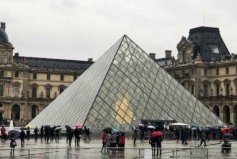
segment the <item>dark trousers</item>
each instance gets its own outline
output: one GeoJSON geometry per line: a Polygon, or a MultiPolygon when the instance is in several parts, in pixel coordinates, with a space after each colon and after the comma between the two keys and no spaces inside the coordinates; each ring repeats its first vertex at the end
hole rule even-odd
{"type": "Polygon", "coordinates": [[[201,139],[200,143],[199,147],[200,146],[204,143],[204,146],[206,146],[206,141],[203,139],[201,139]]]}

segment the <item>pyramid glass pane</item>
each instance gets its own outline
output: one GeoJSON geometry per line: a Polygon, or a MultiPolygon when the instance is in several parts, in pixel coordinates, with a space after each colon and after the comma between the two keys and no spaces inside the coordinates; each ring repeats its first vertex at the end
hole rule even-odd
{"type": "Polygon", "coordinates": [[[131,130],[131,125],[140,123],[143,120],[173,120],[190,124],[203,126],[208,125],[226,125],[217,117],[211,111],[184,88],[164,70],[157,64],[137,45],[125,35],[112,47],[72,84],[67,90],[56,99],[41,113],[29,124],[36,126],[48,124],[67,125],[73,125],[77,123],[81,123],[88,127],[93,131],[100,131],[105,127],[114,127],[126,131],[131,130]],[[49,115],[54,113],[53,117],[49,115]]]}

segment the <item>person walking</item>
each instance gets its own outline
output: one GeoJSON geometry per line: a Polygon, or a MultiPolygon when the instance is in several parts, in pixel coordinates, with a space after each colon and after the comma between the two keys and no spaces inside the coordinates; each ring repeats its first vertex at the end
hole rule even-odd
{"type": "Polygon", "coordinates": [[[134,129],[133,134],[133,142],[134,146],[136,143],[137,137],[138,139],[138,134],[137,129],[134,129]]]}
{"type": "Polygon", "coordinates": [[[39,132],[38,128],[37,127],[34,129],[34,133],[35,141],[37,141],[39,132]]]}
{"type": "Polygon", "coordinates": [[[204,142],[204,146],[206,146],[206,138],[205,131],[202,131],[201,133],[201,137],[199,147],[201,147],[204,142]]]}
{"type": "Polygon", "coordinates": [[[25,139],[26,135],[24,130],[21,130],[20,134],[19,138],[20,137],[21,144],[21,148],[23,148],[25,143],[25,139]]]}

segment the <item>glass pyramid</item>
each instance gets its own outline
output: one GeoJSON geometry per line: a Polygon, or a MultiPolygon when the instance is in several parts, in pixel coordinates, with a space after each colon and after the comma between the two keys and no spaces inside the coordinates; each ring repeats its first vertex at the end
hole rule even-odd
{"type": "Polygon", "coordinates": [[[94,131],[100,131],[106,127],[114,127],[128,132],[133,124],[137,124],[142,120],[174,120],[192,125],[197,125],[201,126],[210,125],[216,126],[225,125],[221,120],[174,79],[156,63],[137,45],[128,37],[125,35],[120,39],[85,72],[46,108],[34,119],[29,124],[33,126],[50,125],[73,126],[79,122],[94,131]]]}

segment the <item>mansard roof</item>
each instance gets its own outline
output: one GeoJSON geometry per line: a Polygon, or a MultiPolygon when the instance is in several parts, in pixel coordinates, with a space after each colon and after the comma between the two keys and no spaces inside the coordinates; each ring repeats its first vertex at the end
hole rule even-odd
{"type": "Polygon", "coordinates": [[[202,59],[203,60],[205,61],[220,60],[223,56],[230,55],[230,54],[220,34],[219,28],[207,27],[202,26],[196,28],[190,29],[188,40],[192,41],[197,47],[197,51],[199,52],[202,59]]]}
{"type": "Polygon", "coordinates": [[[44,58],[34,57],[30,57],[15,55],[14,57],[14,61],[17,63],[23,63],[29,66],[29,67],[36,68],[47,68],[70,69],[76,69],[85,70],[91,66],[94,62],[92,61],[88,61],[70,60],[60,59],[44,58]]]}

